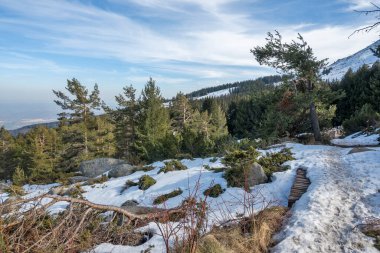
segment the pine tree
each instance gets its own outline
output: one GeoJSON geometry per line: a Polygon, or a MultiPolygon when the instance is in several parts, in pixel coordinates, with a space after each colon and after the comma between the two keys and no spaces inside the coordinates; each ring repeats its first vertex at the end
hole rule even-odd
{"type": "Polygon", "coordinates": [[[301,35],[298,36],[298,41],[293,41],[290,43],[285,43],[282,41],[282,37],[276,30],[276,34],[268,33],[267,44],[263,47],[258,46],[251,50],[251,52],[255,57],[255,58],[260,64],[264,64],[281,70],[290,75],[294,75],[299,83],[301,83],[305,88],[305,95],[309,97],[309,104],[310,120],[314,135],[316,141],[321,141],[321,135],[317,112],[315,105],[315,94],[313,91],[317,83],[320,79],[320,73],[326,66],[327,59],[317,60],[310,46],[305,41],[301,35]]]}
{"type": "Polygon", "coordinates": [[[16,167],[14,163],[15,154],[14,150],[15,144],[14,138],[12,136],[4,127],[0,127],[0,178],[9,179],[12,175],[16,167]]]}
{"type": "Polygon", "coordinates": [[[123,93],[115,96],[116,101],[118,105],[116,109],[112,109],[108,107],[104,110],[109,114],[115,125],[114,131],[116,148],[116,155],[117,157],[126,159],[131,162],[137,162],[135,160],[136,156],[134,148],[136,143],[136,130],[138,123],[138,115],[139,111],[138,106],[138,102],[136,98],[136,91],[131,84],[130,86],[123,87],[123,93]]]}
{"type": "Polygon", "coordinates": [[[54,181],[57,177],[55,170],[58,162],[59,156],[59,151],[60,142],[59,138],[55,129],[50,129],[40,126],[33,129],[27,133],[26,137],[28,144],[28,149],[31,154],[31,163],[28,168],[28,173],[30,176],[30,180],[34,183],[49,183],[54,181]]]}
{"type": "Polygon", "coordinates": [[[149,161],[159,160],[163,158],[163,140],[167,137],[170,130],[170,120],[168,111],[163,104],[163,98],[161,95],[160,90],[156,85],[154,80],[150,78],[142,92],[141,98],[139,102],[140,113],[139,116],[139,124],[137,130],[137,134],[138,140],[135,145],[141,157],[149,161]]]}
{"type": "Polygon", "coordinates": [[[62,157],[62,165],[64,170],[69,171],[74,169],[78,166],[80,161],[92,158],[94,155],[89,147],[92,140],[89,139],[90,131],[95,129],[94,110],[100,110],[100,100],[98,87],[96,83],[92,92],[90,92],[85,86],[81,85],[77,79],[73,78],[72,80],[67,80],[66,90],[70,93],[68,95],[60,91],[53,91],[58,99],[54,102],[61,107],[64,112],[60,114],[61,127],[60,132],[63,136],[62,138],[65,145],[64,149],[64,153],[62,157]]]}
{"type": "Polygon", "coordinates": [[[226,119],[226,115],[224,111],[222,111],[221,106],[216,103],[215,103],[211,106],[210,111],[210,120],[212,136],[211,137],[214,141],[222,138],[228,135],[228,132],[226,119]]]}
{"type": "Polygon", "coordinates": [[[27,178],[24,172],[25,171],[20,168],[21,167],[17,167],[12,177],[12,182],[14,185],[21,186],[25,184],[27,180],[27,178]]]}
{"type": "Polygon", "coordinates": [[[90,149],[94,151],[93,152],[95,157],[114,157],[116,150],[114,131],[115,127],[107,115],[103,115],[95,118],[95,129],[90,133],[93,135],[90,139],[94,140],[92,143],[93,147],[90,149]]]}
{"type": "Polygon", "coordinates": [[[187,97],[181,92],[176,95],[176,96],[172,103],[171,110],[172,125],[175,132],[182,133],[185,127],[192,119],[193,114],[193,110],[189,101],[187,97]]]}

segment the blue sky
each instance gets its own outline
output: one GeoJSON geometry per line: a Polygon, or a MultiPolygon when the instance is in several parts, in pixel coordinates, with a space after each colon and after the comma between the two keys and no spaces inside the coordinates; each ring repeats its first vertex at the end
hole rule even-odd
{"type": "Polygon", "coordinates": [[[104,100],[112,105],[114,95],[118,94],[125,85],[133,84],[140,91],[150,76],[157,81],[165,97],[170,97],[180,90],[186,92],[209,86],[230,82],[250,79],[273,73],[273,70],[258,65],[248,51],[256,45],[261,45],[265,42],[266,32],[276,29],[282,33],[285,40],[292,40],[299,31],[313,48],[319,58],[329,58],[330,62],[349,55],[363,48],[378,39],[378,32],[358,34],[348,39],[353,30],[373,21],[373,17],[361,15],[353,11],[369,8],[370,1],[358,0],[252,0],[248,1],[222,0],[108,0],[101,1],[88,0],[0,0],[0,123],[10,128],[31,123],[53,120],[58,110],[53,101],[52,89],[64,89],[67,79],[76,78],[89,87],[98,83],[104,100]]]}

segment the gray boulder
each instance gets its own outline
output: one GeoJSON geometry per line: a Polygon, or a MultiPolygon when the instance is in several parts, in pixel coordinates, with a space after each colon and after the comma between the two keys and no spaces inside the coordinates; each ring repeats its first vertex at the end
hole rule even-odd
{"type": "Polygon", "coordinates": [[[136,168],[136,167],[133,166],[128,164],[121,164],[117,165],[112,169],[109,171],[108,176],[111,177],[115,177],[113,178],[119,177],[126,176],[131,174],[135,172],[136,168]]]}
{"type": "Polygon", "coordinates": [[[248,180],[247,180],[250,187],[253,186],[264,183],[268,182],[268,178],[266,175],[262,166],[257,163],[254,163],[250,169],[249,171],[248,180]]]}
{"type": "Polygon", "coordinates": [[[96,177],[114,168],[118,165],[122,164],[126,164],[124,160],[109,158],[98,158],[91,160],[82,162],[79,169],[83,176],[87,177],[92,178],[96,177]]]}
{"type": "Polygon", "coordinates": [[[86,181],[90,178],[83,176],[72,176],[74,177],[70,177],[68,180],[70,184],[73,184],[86,181]]]}

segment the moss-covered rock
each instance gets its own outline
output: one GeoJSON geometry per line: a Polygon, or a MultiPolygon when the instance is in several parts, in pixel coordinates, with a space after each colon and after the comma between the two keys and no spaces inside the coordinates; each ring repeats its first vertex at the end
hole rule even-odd
{"type": "Polygon", "coordinates": [[[156,180],[151,177],[148,175],[143,175],[139,180],[138,184],[139,188],[139,189],[144,190],[146,190],[156,183],[156,180]]]}
{"type": "Polygon", "coordinates": [[[153,202],[153,204],[157,205],[162,203],[166,201],[170,198],[172,198],[180,195],[184,192],[181,189],[177,189],[167,194],[163,194],[163,195],[157,197],[153,202]]]}
{"type": "Polygon", "coordinates": [[[186,170],[188,168],[179,161],[177,160],[172,160],[168,162],[165,162],[165,167],[161,168],[158,173],[164,172],[165,173],[172,171],[186,170]]]}

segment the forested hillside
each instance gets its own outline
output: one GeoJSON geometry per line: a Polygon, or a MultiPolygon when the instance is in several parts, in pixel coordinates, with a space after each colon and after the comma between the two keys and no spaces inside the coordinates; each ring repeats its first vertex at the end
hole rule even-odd
{"type": "MultiPolygon", "coordinates": [[[[284,137],[293,137],[300,133],[311,132],[309,102],[310,97],[306,83],[284,76],[270,76],[251,81],[239,82],[202,90],[186,95],[179,93],[165,108],[160,90],[155,81],[150,78],[140,95],[132,86],[127,86],[115,98],[118,106],[112,109],[103,103],[97,86],[90,90],[75,79],[67,80],[66,92],[55,91],[57,105],[63,110],[59,115],[59,127],[53,129],[42,126],[35,127],[27,133],[13,136],[3,127],[0,131],[0,175],[2,179],[11,179],[13,175],[21,177],[21,181],[38,183],[54,181],[76,171],[81,161],[99,157],[112,157],[125,159],[131,163],[137,164],[171,158],[198,157],[221,154],[235,145],[235,139],[248,138],[261,138],[261,145],[275,142],[284,137]],[[194,100],[190,96],[199,96],[225,87],[234,88],[230,95],[219,97],[194,100]],[[101,116],[95,116],[95,112],[105,111],[101,116]]],[[[343,124],[345,131],[349,133],[367,128],[379,121],[380,95],[380,63],[376,63],[372,66],[363,65],[357,72],[349,70],[341,81],[331,82],[319,81],[314,83],[312,94],[321,130],[343,124]]]]}

